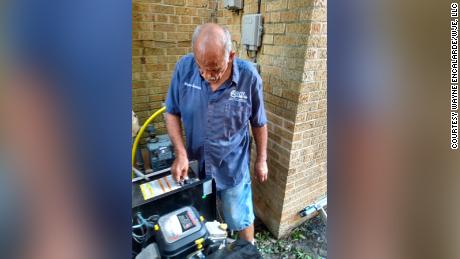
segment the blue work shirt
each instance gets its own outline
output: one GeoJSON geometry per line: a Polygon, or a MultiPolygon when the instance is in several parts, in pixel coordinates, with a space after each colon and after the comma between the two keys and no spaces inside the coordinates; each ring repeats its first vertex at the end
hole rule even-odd
{"type": "Polygon", "coordinates": [[[216,182],[217,189],[222,190],[235,186],[240,183],[245,173],[249,172],[251,139],[249,132],[249,123],[254,127],[263,127],[267,121],[264,107],[263,98],[262,80],[252,64],[240,59],[234,58],[231,77],[213,93],[209,83],[202,78],[194,58],[193,54],[188,54],[179,60],[176,66],[166,100],[166,112],[181,117],[186,137],[186,146],[189,160],[198,160],[200,165],[200,171],[212,176],[216,182]]]}

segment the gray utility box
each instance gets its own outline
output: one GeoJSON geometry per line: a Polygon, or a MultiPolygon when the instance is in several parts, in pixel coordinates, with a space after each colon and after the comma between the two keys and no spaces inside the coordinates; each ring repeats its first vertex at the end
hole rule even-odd
{"type": "Polygon", "coordinates": [[[243,9],[243,0],[224,0],[224,7],[225,9],[234,10],[238,10],[243,9]]]}
{"type": "Polygon", "coordinates": [[[246,49],[252,51],[257,50],[261,43],[261,37],[263,28],[262,25],[262,14],[249,14],[243,16],[242,23],[242,43],[246,49]]]}

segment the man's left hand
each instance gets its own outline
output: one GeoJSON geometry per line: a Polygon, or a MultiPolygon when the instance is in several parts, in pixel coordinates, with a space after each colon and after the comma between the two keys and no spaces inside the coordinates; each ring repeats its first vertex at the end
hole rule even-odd
{"type": "Polygon", "coordinates": [[[259,181],[261,183],[265,182],[268,178],[268,170],[267,163],[264,159],[263,161],[256,161],[254,166],[254,170],[256,177],[259,181]]]}

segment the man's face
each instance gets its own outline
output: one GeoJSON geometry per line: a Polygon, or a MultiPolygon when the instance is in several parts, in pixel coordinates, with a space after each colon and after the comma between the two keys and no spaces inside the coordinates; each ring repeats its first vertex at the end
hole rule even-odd
{"type": "Polygon", "coordinates": [[[229,65],[233,60],[234,53],[232,52],[227,55],[228,56],[222,55],[218,56],[206,54],[196,57],[196,62],[199,68],[201,74],[204,79],[210,83],[216,83],[220,81],[230,66],[229,65]]]}

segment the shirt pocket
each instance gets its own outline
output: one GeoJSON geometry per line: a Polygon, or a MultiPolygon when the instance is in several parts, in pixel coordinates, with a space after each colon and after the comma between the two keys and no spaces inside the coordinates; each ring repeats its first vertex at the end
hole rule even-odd
{"type": "Polygon", "coordinates": [[[230,102],[225,104],[224,114],[225,118],[224,123],[224,130],[226,138],[231,138],[243,129],[248,125],[249,109],[247,103],[236,103],[230,102]]]}

